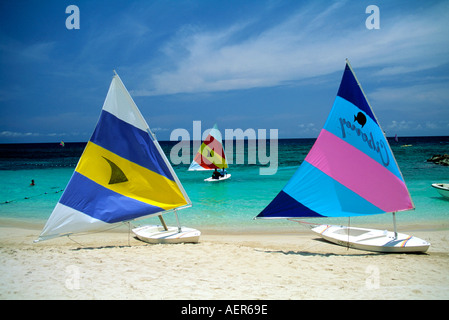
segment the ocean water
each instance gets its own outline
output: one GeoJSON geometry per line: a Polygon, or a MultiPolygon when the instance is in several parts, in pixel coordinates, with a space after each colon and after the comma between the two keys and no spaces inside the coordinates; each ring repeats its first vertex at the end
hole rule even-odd
{"type": "MultiPolygon", "coordinates": [[[[232,174],[231,179],[217,183],[209,183],[202,181],[211,175],[210,171],[196,172],[187,171],[189,164],[173,165],[175,171],[194,205],[190,208],[178,211],[181,224],[192,227],[212,229],[217,232],[243,232],[247,231],[258,232],[274,231],[278,230],[295,232],[298,228],[298,224],[285,220],[252,220],[256,215],[274,198],[295,172],[313,145],[314,139],[279,139],[278,144],[277,171],[275,175],[260,175],[260,168],[267,168],[270,164],[248,163],[248,151],[253,152],[255,148],[249,148],[246,142],[242,151],[234,144],[233,155],[227,154],[228,159],[232,156],[235,162],[237,155],[244,155],[244,164],[231,164],[227,172],[232,174]]],[[[43,144],[0,144],[0,218],[14,219],[30,223],[45,224],[71,176],[86,143],[66,143],[64,148],[57,143],[43,144]],[[31,180],[35,180],[35,186],[30,186],[31,180]]],[[[415,205],[415,210],[396,214],[398,225],[410,225],[417,229],[438,226],[449,227],[449,201],[440,196],[431,184],[437,182],[449,182],[449,167],[441,166],[425,161],[433,155],[449,153],[449,137],[403,137],[398,143],[391,138],[390,143],[415,205]]],[[[391,215],[377,215],[351,218],[350,225],[376,225],[391,228],[391,215]]],[[[161,145],[168,158],[173,146],[178,142],[167,142],[161,141],[161,145]]],[[[321,223],[348,223],[347,217],[338,219],[319,219],[321,223]]],[[[177,224],[173,214],[168,214],[163,216],[169,225],[177,224]]],[[[136,224],[145,223],[158,223],[158,219],[154,217],[137,221],[136,224]]],[[[189,160],[193,158],[193,148],[191,148],[189,160]]],[[[270,155],[269,147],[265,154],[270,155]]],[[[315,223],[317,219],[308,219],[315,223]]]]}

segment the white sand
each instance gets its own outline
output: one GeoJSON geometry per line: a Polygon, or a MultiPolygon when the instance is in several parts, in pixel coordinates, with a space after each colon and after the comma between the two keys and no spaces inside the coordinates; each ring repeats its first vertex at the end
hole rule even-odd
{"type": "Polygon", "coordinates": [[[32,244],[41,230],[10,227],[0,227],[0,299],[228,299],[449,299],[449,230],[408,232],[429,241],[432,245],[427,254],[380,254],[344,248],[317,239],[315,235],[305,230],[295,234],[247,234],[237,235],[215,234],[202,230],[203,234],[198,244],[154,245],[144,243],[131,237],[129,247],[126,229],[121,232],[104,233],[74,237],[82,246],[65,237],[32,244]]]}

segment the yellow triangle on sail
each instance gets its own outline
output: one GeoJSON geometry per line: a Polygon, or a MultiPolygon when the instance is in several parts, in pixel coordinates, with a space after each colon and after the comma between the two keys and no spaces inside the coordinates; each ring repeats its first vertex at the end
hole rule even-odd
{"type": "Polygon", "coordinates": [[[89,141],[75,171],[104,187],[123,195],[167,210],[187,204],[181,191],[175,182],[163,176],[115,154],[89,141]]]}

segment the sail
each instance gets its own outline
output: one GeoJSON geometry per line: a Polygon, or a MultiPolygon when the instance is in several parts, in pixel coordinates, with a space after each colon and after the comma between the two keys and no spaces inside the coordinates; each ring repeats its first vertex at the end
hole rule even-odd
{"type": "Polygon", "coordinates": [[[164,213],[164,211],[185,206],[190,206],[191,202],[157,141],[153,136],[146,122],[121,80],[116,73],[113,78],[102,109],[101,114],[93,134],[86,147],[63,194],[55,207],[38,240],[42,240],[74,233],[110,228],[113,224],[138,218],[144,216],[164,213]]]}
{"type": "Polygon", "coordinates": [[[413,203],[403,178],[390,147],[378,122],[348,61],[347,62],[339,89],[331,111],[325,124],[309,153],[296,172],[286,185],[273,200],[256,218],[328,217],[342,217],[377,214],[414,209],[413,203]]]}
{"type": "Polygon", "coordinates": [[[222,136],[216,124],[215,124],[206,138],[200,147],[191,164],[188,170],[190,171],[201,170],[206,170],[223,169],[228,167],[227,161],[222,142],[222,136]]]}

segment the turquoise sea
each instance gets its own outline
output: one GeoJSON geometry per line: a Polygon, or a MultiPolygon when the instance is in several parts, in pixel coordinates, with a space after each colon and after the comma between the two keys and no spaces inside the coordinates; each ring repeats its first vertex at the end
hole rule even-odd
{"type": "MultiPolygon", "coordinates": [[[[278,143],[277,172],[273,175],[259,175],[260,168],[269,166],[258,163],[248,163],[248,150],[253,151],[245,142],[243,151],[238,149],[235,142],[232,156],[227,151],[227,158],[233,157],[235,163],[237,154],[244,157],[244,164],[231,164],[228,170],[232,175],[231,179],[217,183],[209,183],[202,181],[211,175],[210,171],[194,172],[187,171],[189,164],[172,165],[193,203],[193,207],[179,211],[179,217],[182,225],[219,232],[295,232],[300,226],[296,223],[285,220],[252,220],[256,215],[274,198],[292,176],[311,148],[315,139],[280,139],[278,143]]],[[[43,143],[41,144],[0,144],[0,220],[13,219],[20,223],[32,223],[43,226],[61,195],[73,171],[86,143],[66,143],[64,148],[57,143],[43,143]],[[35,186],[30,186],[31,180],[35,180],[35,186]]],[[[449,167],[441,166],[425,161],[433,155],[449,153],[449,137],[401,137],[398,142],[390,138],[390,143],[416,207],[415,211],[401,212],[397,214],[398,227],[407,226],[415,229],[440,228],[449,228],[449,201],[440,196],[431,184],[437,182],[449,182],[449,167]]],[[[351,225],[373,225],[391,228],[391,215],[380,215],[351,218],[351,225]]],[[[161,145],[168,158],[173,147],[178,142],[167,142],[161,141],[161,145]]],[[[347,217],[338,219],[321,219],[320,223],[348,223],[347,217]]],[[[173,214],[168,214],[164,216],[168,224],[177,224],[173,214]]],[[[155,217],[137,221],[136,224],[147,223],[159,223],[155,217]]],[[[194,155],[191,147],[190,158],[194,155]]],[[[269,147],[265,154],[270,154],[269,147]]]]}

